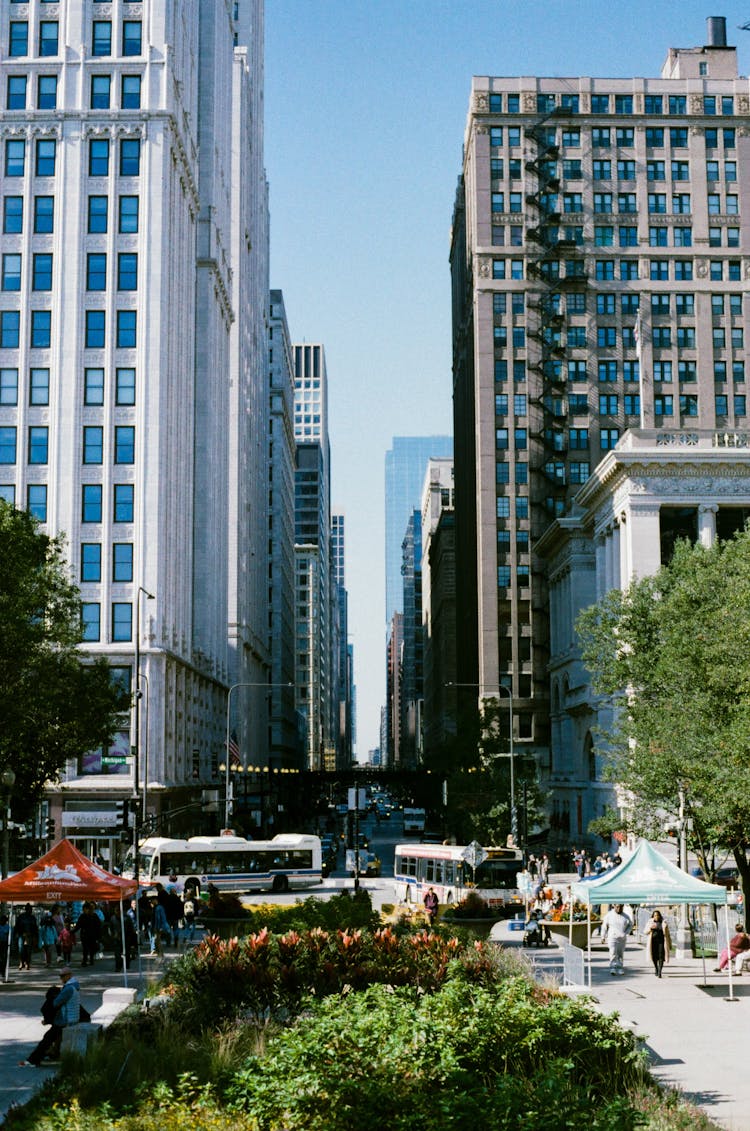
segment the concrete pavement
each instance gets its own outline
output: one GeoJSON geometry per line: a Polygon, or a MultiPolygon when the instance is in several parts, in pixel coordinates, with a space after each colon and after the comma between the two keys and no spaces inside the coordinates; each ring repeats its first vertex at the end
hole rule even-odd
{"type": "MultiPolygon", "coordinates": [[[[599,943],[592,950],[592,993],[598,1009],[607,1014],[617,1012],[621,1024],[634,1032],[643,1041],[651,1061],[653,1075],[664,1084],[679,1088],[688,1099],[728,1131],[750,1131],[750,1075],[747,1071],[747,1057],[750,1044],[750,978],[747,974],[733,980],[734,1000],[728,1001],[727,973],[714,974],[715,959],[704,962],[700,959],[672,959],[658,979],[644,947],[632,940],[626,948],[624,976],[610,976],[607,949],[599,943]]],[[[554,944],[547,949],[526,951],[534,962],[553,971],[561,967],[561,952],[554,944]]],[[[511,932],[505,922],[493,929],[493,939],[507,946],[520,947],[523,932],[511,932]]]]}
{"type": "MultiPolygon", "coordinates": [[[[37,1089],[58,1070],[56,1064],[41,1068],[22,1067],[18,1064],[33,1050],[44,1032],[40,1009],[46,990],[53,985],[59,985],[59,966],[48,969],[38,965],[27,971],[10,970],[8,983],[0,982],[0,1124],[11,1105],[26,1103],[37,1089]]],[[[72,968],[81,986],[81,1002],[92,1014],[101,1007],[104,991],[123,986],[123,974],[114,972],[114,958],[108,955],[90,967],[82,968],[74,960],[72,968]]],[[[134,966],[128,973],[128,986],[143,992],[148,981],[160,972],[162,960],[142,956],[142,968],[140,976],[134,966]]]]}

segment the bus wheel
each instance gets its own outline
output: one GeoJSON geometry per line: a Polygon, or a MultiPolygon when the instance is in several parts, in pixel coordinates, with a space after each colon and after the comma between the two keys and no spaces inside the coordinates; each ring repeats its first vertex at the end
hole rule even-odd
{"type": "Polygon", "coordinates": [[[272,891],[278,893],[282,893],[288,891],[289,887],[287,875],[276,875],[273,880],[272,891]]]}

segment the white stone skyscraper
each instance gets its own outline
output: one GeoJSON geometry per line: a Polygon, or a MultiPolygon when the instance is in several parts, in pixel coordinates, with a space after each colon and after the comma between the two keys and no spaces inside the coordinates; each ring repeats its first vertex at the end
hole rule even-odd
{"type": "Polygon", "coordinates": [[[223,751],[228,686],[266,677],[266,617],[252,548],[265,546],[264,476],[268,409],[265,345],[268,286],[268,219],[262,156],[262,3],[63,0],[53,5],[32,1],[0,6],[0,97],[5,100],[0,126],[3,250],[0,310],[0,493],[20,506],[31,506],[50,533],[65,531],[74,577],[81,586],[86,649],[108,658],[118,676],[136,690],[135,661],[140,652],[140,731],[125,717],[113,747],[68,766],[62,788],[62,827],[76,837],[110,837],[116,799],[133,789],[133,747],[139,747],[139,780],[150,785],[146,809],[180,807],[214,778],[223,751]]]}

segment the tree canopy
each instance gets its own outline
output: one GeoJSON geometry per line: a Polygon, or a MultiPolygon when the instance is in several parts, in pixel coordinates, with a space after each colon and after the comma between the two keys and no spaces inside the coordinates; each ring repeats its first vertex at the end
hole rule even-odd
{"type": "Polygon", "coordinates": [[[608,776],[624,785],[636,798],[631,819],[632,831],[653,835],[677,809],[679,789],[684,789],[692,822],[691,843],[708,875],[712,872],[717,851],[733,852],[747,893],[750,888],[750,867],[746,853],[750,839],[750,532],[710,547],[677,543],[672,561],[654,576],[634,581],[626,591],[612,590],[603,600],[580,615],[577,626],[584,660],[596,692],[611,699],[614,709],[612,726],[604,733],[600,752],[609,758],[608,776]]]}
{"type": "Polygon", "coordinates": [[[21,801],[32,802],[39,796],[46,781],[55,780],[66,761],[111,740],[118,714],[129,707],[128,693],[112,683],[105,659],[93,659],[78,648],[82,638],[79,591],[70,580],[62,536],[52,538],[42,532],[34,518],[0,500],[0,749],[0,770],[10,769],[17,775],[13,794],[21,801]]]}

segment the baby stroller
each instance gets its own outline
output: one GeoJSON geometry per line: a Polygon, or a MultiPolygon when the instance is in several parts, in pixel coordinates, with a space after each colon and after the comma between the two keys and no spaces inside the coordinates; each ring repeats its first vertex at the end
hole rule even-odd
{"type": "Polygon", "coordinates": [[[525,948],[547,946],[549,941],[548,935],[537,918],[536,914],[533,911],[525,925],[522,944],[525,948]]]}

